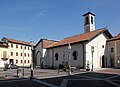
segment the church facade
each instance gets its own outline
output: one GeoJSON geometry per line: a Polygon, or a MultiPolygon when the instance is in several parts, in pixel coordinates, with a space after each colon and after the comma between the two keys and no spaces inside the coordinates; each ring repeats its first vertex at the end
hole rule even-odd
{"type": "Polygon", "coordinates": [[[76,67],[85,68],[89,65],[90,68],[95,68],[110,67],[110,58],[108,58],[106,54],[107,54],[108,50],[107,41],[108,39],[112,38],[112,36],[108,30],[109,29],[104,28],[98,29],[96,31],[95,26],[95,14],[89,12],[85,14],[84,15],[84,33],[82,34],[77,35],[66,38],[55,43],[47,46],[45,49],[46,49],[46,66],[49,67],[53,67],[58,68],[59,66],[59,64],[65,63],[69,63],[71,66],[76,67]],[[70,45],[70,50],[69,48],[70,45]]]}

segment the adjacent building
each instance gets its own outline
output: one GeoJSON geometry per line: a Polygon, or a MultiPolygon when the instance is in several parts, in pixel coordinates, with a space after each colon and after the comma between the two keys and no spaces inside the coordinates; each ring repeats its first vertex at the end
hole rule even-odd
{"type": "Polygon", "coordinates": [[[110,58],[111,66],[112,67],[120,67],[120,34],[118,34],[118,35],[114,37],[111,39],[110,39],[107,41],[108,45],[109,48],[107,54],[108,52],[108,58],[110,58]]]}
{"type": "Polygon", "coordinates": [[[9,38],[3,37],[2,40],[2,42],[7,44],[9,46],[5,49],[7,49],[7,53],[8,57],[7,55],[8,60],[8,64],[15,64],[19,66],[25,66],[23,67],[28,66],[30,66],[31,62],[31,47],[29,43],[30,42],[26,42],[22,41],[9,38]]]}
{"type": "Polygon", "coordinates": [[[8,45],[6,43],[0,42],[0,67],[4,67],[4,65],[8,63],[8,57],[9,59],[8,50],[8,45]]]}

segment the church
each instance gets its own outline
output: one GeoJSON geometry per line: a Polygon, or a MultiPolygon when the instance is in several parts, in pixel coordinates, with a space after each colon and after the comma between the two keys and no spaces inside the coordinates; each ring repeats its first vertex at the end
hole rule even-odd
{"type": "MultiPolygon", "coordinates": [[[[40,57],[35,54],[37,58],[42,58],[43,60],[42,65],[43,63],[43,66],[58,68],[60,66],[58,65],[64,63],[68,63],[73,67],[78,67],[83,68],[85,69],[89,64],[90,69],[106,67],[110,67],[110,58],[106,57],[108,56],[107,52],[108,52],[107,40],[112,38],[112,36],[108,29],[104,28],[99,29],[95,29],[95,14],[91,12],[87,12],[87,13],[83,15],[84,19],[84,33],[73,36],[68,37],[63,39],[64,40],[56,41],[52,41],[55,42],[51,44],[46,46],[44,49],[46,49],[44,53],[45,54],[45,58],[44,55],[41,57],[40,57]]],[[[38,43],[35,47],[35,49],[38,48],[39,45],[39,41],[38,43]]],[[[42,64],[38,64],[36,65],[40,65],[42,64]]],[[[36,60],[37,62],[37,59],[36,60]]]]}

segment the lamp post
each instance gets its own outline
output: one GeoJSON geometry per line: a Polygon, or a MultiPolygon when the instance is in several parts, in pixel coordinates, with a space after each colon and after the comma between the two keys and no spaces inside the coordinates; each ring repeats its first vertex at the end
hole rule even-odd
{"type": "Polygon", "coordinates": [[[118,62],[118,67],[120,67],[119,65],[120,61],[120,60],[116,61],[118,62]]]}
{"type": "Polygon", "coordinates": [[[94,50],[94,46],[91,46],[92,58],[92,67],[91,71],[93,71],[93,56],[94,50]]]}
{"type": "Polygon", "coordinates": [[[68,59],[69,63],[69,70],[68,75],[71,75],[71,46],[69,42],[68,48],[69,56],[69,61],[68,59]]]}
{"type": "Polygon", "coordinates": [[[31,76],[30,77],[32,80],[33,76],[33,57],[34,45],[34,41],[31,39],[30,43],[31,47],[31,53],[32,51],[31,55],[32,59],[31,57],[31,68],[30,66],[31,70],[31,76]]]}
{"type": "Polygon", "coordinates": [[[24,75],[24,48],[26,47],[23,47],[23,77],[24,75]]]}

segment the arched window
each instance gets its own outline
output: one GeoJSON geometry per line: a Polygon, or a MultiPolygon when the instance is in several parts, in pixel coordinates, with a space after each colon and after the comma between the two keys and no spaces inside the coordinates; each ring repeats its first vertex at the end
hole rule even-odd
{"type": "Polygon", "coordinates": [[[76,51],[74,51],[72,55],[73,55],[73,60],[77,60],[78,52],[76,51]]]}
{"type": "Polygon", "coordinates": [[[56,53],[55,56],[55,60],[58,61],[58,53],[56,53]]]}
{"type": "Polygon", "coordinates": [[[91,15],[91,22],[93,25],[93,17],[91,15]]]}
{"type": "Polygon", "coordinates": [[[89,18],[88,15],[85,19],[85,25],[89,24],[89,18]]]}

